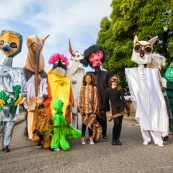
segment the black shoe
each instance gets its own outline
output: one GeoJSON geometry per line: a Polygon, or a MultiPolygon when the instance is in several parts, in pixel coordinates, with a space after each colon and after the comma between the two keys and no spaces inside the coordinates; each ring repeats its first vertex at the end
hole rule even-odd
{"type": "Polygon", "coordinates": [[[108,136],[107,135],[103,135],[103,139],[108,139],[108,136]]]}
{"type": "Polygon", "coordinates": [[[162,138],[164,142],[165,141],[169,141],[169,137],[167,136],[166,136],[162,138]]]}
{"type": "Polygon", "coordinates": [[[116,145],[116,140],[113,139],[111,143],[112,145],[116,145]]]}
{"type": "Polygon", "coordinates": [[[116,142],[116,145],[122,145],[122,144],[118,139],[116,142]]]}
{"type": "Polygon", "coordinates": [[[4,147],[3,147],[2,151],[6,152],[10,152],[10,150],[8,146],[4,147]]]}

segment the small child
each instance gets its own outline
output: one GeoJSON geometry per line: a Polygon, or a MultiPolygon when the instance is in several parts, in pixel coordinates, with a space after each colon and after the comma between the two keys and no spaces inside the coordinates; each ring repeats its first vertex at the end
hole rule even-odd
{"type": "Polygon", "coordinates": [[[99,109],[99,105],[98,98],[97,89],[95,86],[96,81],[94,75],[90,73],[87,73],[83,78],[83,86],[82,86],[78,100],[78,111],[81,113],[82,117],[82,133],[81,144],[85,144],[85,135],[86,127],[88,127],[89,136],[88,140],[89,144],[94,144],[92,136],[92,127],[96,121],[96,114],[98,113],[99,109]]]}
{"type": "Polygon", "coordinates": [[[122,145],[122,144],[119,139],[120,137],[122,127],[122,123],[124,111],[124,106],[126,109],[128,117],[130,115],[130,111],[125,99],[124,96],[123,92],[119,84],[120,80],[119,81],[119,76],[115,75],[110,79],[111,85],[111,87],[106,89],[108,90],[107,91],[111,105],[112,111],[112,116],[116,117],[114,118],[112,117],[113,121],[114,119],[114,124],[112,132],[112,145],[122,145]]]}

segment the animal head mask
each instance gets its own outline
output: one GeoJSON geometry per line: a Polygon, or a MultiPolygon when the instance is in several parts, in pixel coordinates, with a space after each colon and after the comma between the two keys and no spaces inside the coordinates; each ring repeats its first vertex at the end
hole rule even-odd
{"type": "Polygon", "coordinates": [[[151,62],[151,55],[152,53],[153,45],[156,41],[158,37],[157,36],[148,41],[138,41],[138,37],[136,35],[134,38],[134,45],[132,57],[132,61],[137,63],[138,64],[147,64],[151,62]]]}

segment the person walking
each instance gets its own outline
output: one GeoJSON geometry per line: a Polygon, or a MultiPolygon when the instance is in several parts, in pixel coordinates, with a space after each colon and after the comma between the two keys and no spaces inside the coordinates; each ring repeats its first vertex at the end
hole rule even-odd
{"type": "Polygon", "coordinates": [[[92,128],[96,121],[96,115],[99,111],[99,105],[98,98],[97,89],[95,85],[95,76],[93,75],[94,74],[88,73],[83,77],[83,85],[80,91],[80,94],[78,98],[78,112],[80,112],[82,116],[82,133],[81,144],[85,144],[85,137],[86,127],[88,127],[89,136],[88,141],[90,145],[94,144],[92,136],[92,128]]]}
{"type": "Polygon", "coordinates": [[[111,104],[112,112],[112,117],[111,117],[114,121],[114,125],[112,131],[112,145],[122,145],[122,144],[119,139],[120,137],[122,126],[123,117],[124,113],[124,108],[126,109],[128,117],[130,114],[130,110],[128,106],[124,97],[124,94],[119,84],[120,83],[119,76],[115,75],[110,79],[111,85],[111,87],[107,88],[107,91],[109,99],[111,104]]]}

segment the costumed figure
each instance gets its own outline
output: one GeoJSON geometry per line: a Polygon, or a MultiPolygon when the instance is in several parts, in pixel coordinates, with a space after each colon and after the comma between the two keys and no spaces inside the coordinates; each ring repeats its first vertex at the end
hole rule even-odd
{"type": "Polygon", "coordinates": [[[78,122],[77,107],[78,97],[80,93],[80,90],[82,86],[82,80],[85,73],[84,69],[80,67],[79,68],[80,60],[84,58],[82,54],[81,54],[77,51],[74,52],[72,49],[71,44],[69,39],[69,51],[71,55],[72,64],[71,68],[69,68],[68,67],[66,76],[70,78],[72,86],[72,90],[74,99],[74,107],[72,107],[72,123],[74,127],[78,128],[78,122]]]}
{"type": "Polygon", "coordinates": [[[20,53],[22,46],[23,38],[19,33],[6,30],[5,30],[1,32],[0,41],[0,48],[2,51],[6,56],[6,57],[2,65],[0,65],[0,130],[3,134],[2,143],[2,150],[6,152],[9,152],[10,150],[9,146],[12,138],[12,134],[15,122],[15,121],[18,117],[19,113],[19,105],[22,101],[22,99],[26,94],[26,84],[24,75],[22,69],[17,67],[12,67],[13,58],[19,53],[20,53]]]}
{"type": "MultiPolygon", "coordinates": [[[[39,148],[40,147],[43,140],[43,137],[42,130],[48,126],[49,126],[52,117],[47,114],[44,110],[44,100],[46,99],[47,95],[47,74],[44,70],[45,65],[44,62],[44,58],[42,54],[42,52],[45,41],[49,36],[43,37],[35,35],[30,35],[32,36],[28,36],[26,40],[28,49],[27,59],[26,60],[26,64],[24,68],[23,67],[27,83],[27,98],[25,106],[26,106],[28,114],[27,115],[27,128],[28,138],[37,143],[39,148]]],[[[49,140],[49,145],[44,143],[42,148],[49,148],[50,142],[49,140]]]]}
{"type": "Polygon", "coordinates": [[[128,116],[130,115],[130,110],[124,97],[124,94],[120,86],[120,81],[119,76],[115,75],[110,79],[111,85],[111,87],[107,88],[107,91],[111,105],[112,111],[112,116],[109,120],[110,122],[113,118],[114,124],[112,131],[112,145],[122,145],[122,144],[119,139],[120,139],[121,131],[122,127],[123,115],[125,114],[124,110],[125,108],[128,116]]]}
{"type": "MultiPolygon", "coordinates": [[[[169,67],[166,71],[164,76],[162,77],[166,79],[166,91],[167,95],[170,105],[170,107],[172,115],[173,115],[173,62],[172,62],[169,67]]],[[[173,133],[173,122],[171,121],[170,120],[169,126],[169,130],[172,135],[173,133]]]]}
{"type": "Polygon", "coordinates": [[[100,124],[101,124],[102,128],[102,134],[104,139],[106,139],[108,138],[107,133],[107,120],[106,111],[109,111],[110,109],[109,101],[108,96],[106,91],[106,87],[108,87],[109,80],[110,78],[110,74],[108,71],[104,71],[100,68],[105,59],[105,53],[101,46],[96,45],[92,45],[84,51],[84,59],[80,62],[86,67],[89,65],[91,67],[96,71],[92,72],[87,72],[89,73],[93,73],[97,78],[96,87],[97,87],[99,102],[99,112],[97,115],[97,119],[100,124]]]}
{"type": "Polygon", "coordinates": [[[74,128],[71,124],[67,123],[67,122],[64,117],[63,112],[63,103],[61,99],[55,98],[52,104],[52,108],[53,108],[55,112],[53,118],[54,125],[54,129],[51,142],[51,151],[58,151],[61,147],[61,149],[66,151],[70,150],[70,146],[68,141],[71,140],[76,139],[80,137],[81,137],[81,131],[74,128]]]}
{"type": "Polygon", "coordinates": [[[54,115],[54,110],[53,110],[51,105],[54,100],[54,99],[58,98],[62,100],[64,104],[63,109],[63,114],[65,117],[65,119],[70,125],[71,121],[71,106],[75,105],[74,104],[73,94],[72,91],[71,82],[69,78],[67,77],[65,77],[67,68],[69,64],[68,58],[61,54],[57,53],[53,55],[52,55],[49,60],[48,62],[49,64],[53,64],[53,68],[48,72],[48,89],[47,87],[48,93],[48,98],[44,103],[46,110],[48,114],[54,115]]]}
{"type": "MultiPolygon", "coordinates": [[[[166,61],[165,57],[164,57],[157,53],[153,53],[151,56],[151,61],[148,65],[147,63],[148,68],[157,68],[159,69],[158,73],[159,71],[159,78],[162,89],[162,93],[163,93],[166,104],[167,110],[168,115],[170,124],[171,126],[172,120],[172,116],[171,109],[168,97],[166,92],[167,84],[167,80],[165,78],[161,77],[160,71],[163,65],[164,67],[165,65],[165,61],[166,61]]],[[[165,141],[167,141],[170,139],[168,138],[170,137],[167,136],[163,137],[164,142],[165,141]]]]}
{"type": "Polygon", "coordinates": [[[160,147],[164,147],[162,138],[168,134],[168,116],[165,101],[159,79],[159,73],[158,69],[145,68],[143,64],[149,64],[151,61],[152,52],[153,44],[157,41],[157,36],[148,41],[138,41],[138,37],[135,35],[134,42],[134,47],[132,57],[132,61],[137,63],[139,67],[131,68],[126,68],[125,71],[126,76],[131,96],[132,101],[136,110],[135,118],[138,122],[140,126],[143,139],[144,140],[143,145],[148,145],[151,141],[151,136],[153,137],[154,143],[160,147]]]}

